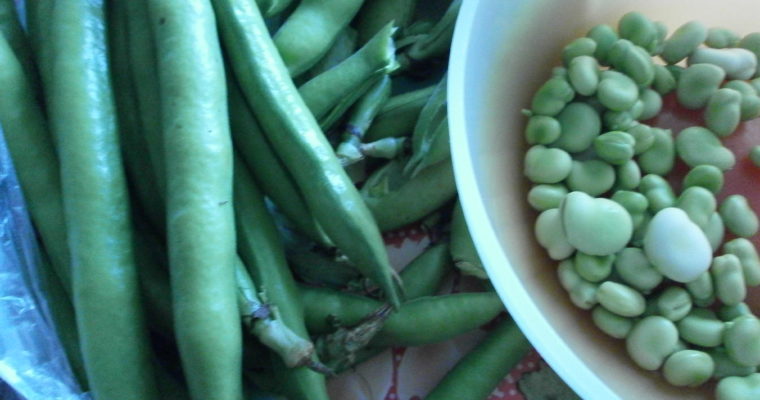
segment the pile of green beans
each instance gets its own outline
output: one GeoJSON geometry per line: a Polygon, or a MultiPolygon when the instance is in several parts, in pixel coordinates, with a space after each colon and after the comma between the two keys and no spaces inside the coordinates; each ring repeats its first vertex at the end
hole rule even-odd
{"type": "MultiPolygon", "coordinates": [[[[586,36],[572,41],[563,49],[563,63],[535,93],[529,108],[522,112],[529,117],[524,134],[529,146],[524,159],[524,174],[534,185],[528,194],[528,203],[539,213],[535,225],[535,237],[551,258],[559,262],[558,278],[575,306],[591,311],[593,323],[605,333],[624,342],[633,363],[646,370],[661,370],[665,380],[674,386],[699,386],[712,379],[719,380],[717,395],[722,400],[756,398],[760,393],[755,372],[760,364],[760,321],[744,303],[748,288],[760,285],[760,258],[751,240],[759,231],[758,217],[744,196],[732,194],[718,201],[724,182],[724,173],[736,166],[736,157],[720,140],[736,131],[741,122],[760,116],[760,96],[754,84],[758,71],[757,32],[741,37],[727,29],[708,29],[699,22],[687,22],[668,36],[666,26],[634,11],[621,16],[616,29],[606,24],[591,28],[586,36]],[[659,114],[663,104],[662,97],[672,93],[683,108],[704,110],[705,127],[693,126],[676,133],[649,124],[651,119],[659,114]],[[678,159],[691,168],[683,180],[680,194],[667,178],[678,159]]],[[[749,157],[755,160],[759,150],[753,149],[749,157]]]]}
{"type": "MultiPolygon", "coordinates": [[[[461,361],[431,394],[435,398],[484,399],[530,347],[490,286],[458,201],[448,143],[446,95],[447,54],[461,1],[440,0],[420,7],[416,0],[301,0],[67,0],[27,2],[27,24],[21,24],[13,0],[0,0],[0,120],[40,244],[40,281],[46,293],[54,323],[79,385],[96,400],[203,399],[237,400],[267,396],[264,391],[298,400],[328,400],[326,380],[391,347],[421,345],[449,340],[498,319],[499,324],[474,351],[461,361]],[[409,226],[427,229],[432,243],[398,272],[391,266],[382,233],[409,226]],[[482,291],[454,293],[442,283],[460,280],[454,274],[469,275],[482,291]]],[[[725,215],[742,213],[741,201],[721,206],[725,215]]],[[[734,259],[751,257],[739,243],[734,259]]]]}

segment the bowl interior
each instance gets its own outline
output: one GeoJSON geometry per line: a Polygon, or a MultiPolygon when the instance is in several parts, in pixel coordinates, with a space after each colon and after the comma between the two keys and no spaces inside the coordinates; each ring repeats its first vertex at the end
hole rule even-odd
{"type": "Polygon", "coordinates": [[[529,208],[525,199],[529,187],[522,175],[523,155],[527,148],[522,135],[526,118],[519,113],[521,109],[528,108],[532,94],[550,75],[551,69],[559,64],[561,49],[572,39],[582,36],[594,25],[604,23],[614,26],[624,13],[635,10],[667,25],[671,31],[687,21],[698,20],[710,27],[730,28],[741,34],[760,30],[760,2],[748,0],[700,1],[696,0],[651,0],[629,1],[597,0],[465,0],[456,30],[450,64],[449,99],[453,158],[458,187],[467,220],[479,251],[497,289],[514,317],[537,349],[559,374],[584,398],[615,399],[712,399],[713,386],[706,385],[699,389],[672,388],[656,374],[639,369],[627,358],[624,342],[606,336],[593,326],[589,313],[573,306],[556,279],[556,262],[550,260],[533,239],[533,225],[537,214],[529,208]]]}

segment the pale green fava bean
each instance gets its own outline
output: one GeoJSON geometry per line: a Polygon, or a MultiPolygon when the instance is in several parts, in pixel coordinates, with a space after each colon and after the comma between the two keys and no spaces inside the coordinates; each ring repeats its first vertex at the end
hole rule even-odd
{"type": "Polygon", "coordinates": [[[746,284],[751,287],[760,285],[760,257],[753,243],[747,239],[743,238],[736,238],[724,244],[723,249],[724,253],[736,255],[739,258],[743,271],[746,284]]]}
{"type": "Polygon", "coordinates": [[[635,317],[640,315],[645,311],[646,305],[646,301],[642,294],[630,287],[616,282],[606,281],[600,285],[597,291],[597,301],[609,311],[621,316],[628,317],[635,317]]]}
{"type": "Polygon", "coordinates": [[[582,102],[574,102],[569,104],[557,115],[557,119],[561,127],[561,134],[557,140],[552,145],[571,153],[584,151],[592,145],[593,141],[601,132],[601,120],[598,112],[591,106],[582,102]]]}
{"type": "Polygon", "coordinates": [[[656,41],[658,37],[658,33],[657,29],[652,21],[641,13],[637,12],[629,12],[622,16],[618,24],[618,30],[620,37],[630,40],[633,43],[644,48],[648,48],[652,42],[656,41]]]}
{"type": "Polygon", "coordinates": [[[676,154],[672,132],[669,130],[657,128],[652,128],[652,132],[654,137],[654,142],[648,149],[639,155],[639,164],[643,173],[650,174],[666,175],[672,170],[675,163],[675,156],[676,154]]]}
{"type": "Polygon", "coordinates": [[[731,195],[724,199],[719,208],[719,212],[728,230],[740,237],[751,237],[757,233],[760,224],[757,216],[750,206],[746,198],[741,195],[731,195]]]}
{"type": "Polygon", "coordinates": [[[725,71],[716,65],[704,64],[694,64],[683,70],[678,80],[676,91],[678,102],[687,109],[698,109],[704,107],[707,103],[712,95],[716,92],[725,78],[725,71]]]}
{"type": "Polygon", "coordinates": [[[569,81],[578,94],[585,96],[593,95],[596,91],[599,83],[600,75],[600,71],[598,62],[594,57],[587,55],[582,55],[574,58],[570,61],[568,68],[568,75],[569,81]]]}
{"type": "Polygon", "coordinates": [[[558,270],[558,275],[561,286],[567,291],[573,304],[582,309],[590,309],[597,304],[596,293],[598,289],[598,285],[587,281],[580,277],[576,272],[571,258],[560,263],[558,270]]]}
{"type": "Polygon", "coordinates": [[[679,81],[682,74],[685,69],[686,68],[679,65],[666,65],[665,67],[671,74],[675,80],[676,82],[676,89],[677,87],[677,82],[679,81]]]}
{"type": "Polygon", "coordinates": [[[562,54],[563,62],[565,66],[568,66],[573,59],[579,56],[593,56],[597,45],[593,39],[583,37],[575,39],[571,42],[563,49],[562,54]]]}
{"type": "Polygon", "coordinates": [[[710,355],[702,351],[694,350],[681,350],[670,355],[663,365],[663,375],[668,382],[675,386],[681,386],[696,387],[706,382],[713,374],[715,365],[710,355]]]}
{"type": "Polygon", "coordinates": [[[720,346],[714,348],[708,349],[707,352],[712,358],[715,364],[713,375],[713,377],[718,379],[730,376],[747,376],[757,371],[755,367],[742,366],[733,361],[728,355],[724,347],[720,346]]]}
{"type": "Polygon", "coordinates": [[[687,57],[704,42],[707,37],[707,29],[702,23],[695,21],[691,21],[677,28],[670,37],[665,41],[661,56],[668,64],[674,64],[682,60],[687,57]]]}
{"type": "Polygon", "coordinates": [[[531,116],[526,126],[525,133],[526,141],[530,144],[551,144],[559,138],[561,131],[561,127],[559,122],[556,118],[542,115],[531,116]]]}
{"type": "Polygon", "coordinates": [[[678,345],[678,330],[673,322],[661,316],[649,316],[642,319],[636,323],[629,333],[626,339],[626,348],[629,355],[638,366],[646,370],[653,371],[659,369],[667,357],[675,351],[678,345]]]}
{"type": "Polygon", "coordinates": [[[645,293],[649,292],[658,286],[663,280],[663,275],[653,267],[644,253],[640,248],[628,247],[618,253],[614,263],[614,270],[625,283],[645,293]]]}
{"type": "Polygon", "coordinates": [[[640,97],[644,107],[639,119],[643,120],[647,120],[652,118],[658,115],[662,108],[662,98],[658,92],[652,89],[646,89],[641,92],[640,97]]]}
{"type": "Polygon", "coordinates": [[[688,65],[703,63],[712,64],[717,66],[724,70],[728,79],[737,79],[744,80],[752,78],[757,68],[757,56],[752,52],[746,49],[740,48],[727,48],[723,49],[703,48],[697,48],[690,56],[688,60],[688,65]]]}
{"type": "Polygon", "coordinates": [[[731,169],[736,164],[735,156],[730,150],[723,146],[718,137],[709,130],[699,126],[694,126],[682,130],[675,139],[675,145],[676,151],[679,156],[685,163],[691,167],[695,167],[699,165],[712,165],[724,171],[731,169]]]}
{"type": "Polygon", "coordinates": [[[665,208],[672,207],[676,202],[676,197],[670,185],[662,176],[655,174],[648,174],[643,177],[640,184],[640,192],[645,195],[649,203],[649,209],[655,213],[665,208]]]}
{"type": "Polygon", "coordinates": [[[579,191],[584,192],[592,196],[598,196],[610,190],[614,184],[615,180],[615,172],[613,167],[607,163],[599,160],[589,160],[585,161],[572,161],[572,166],[571,171],[566,181],[568,188],[572,191],[579,191]]]}
{"type": "Polygon", "coordinates": [[[708,270],[693,281],[685,283],[686,290],[690,293],[695,304],[701,306],[705,306],[710,303],[711,303],[714,298],[714,287],[712,277],[708,270]]]}
{"type": "Polygon", "coordinates": [[[622,339],[626,338],[633,326],[633,320],[613,313],[601,306],[597,306],[592,311],[592,320],[597,327],[605,333],[613,338],[622,339]]]}
{"type": "Polygon", "coordinates": [[[684,210],[692,221],[704,230],[710,219],[717,209],[717,201],[712,192],[705,188],[698,186],[693,186],[684,190],[678,198],[676,202],[676,207],[684,210]]]}
{"type": "Polygon", "coordinates": [[[559,209],[553,208],[542,212],[537,219],[535,225],[535,233],[538,243],[546,249],[551,259],[558,260],[562,260],[572,255],[575,249],[569,242],[562,228],[562,222],[559,209]]]}
{"type": "Polygon", "coordinates": [[[649,205],[647,198],[642,194],[637,192],[622,190],[618,190],[613,195],[611,199],[625,208],[631,216],[634,228],[637,228],[643,221],[647,212],[649,205]]]}
{"type": "Polygon", "coordinates": [[[618,35],[614,29],[610,26],[605,24],[601,24],[590,29],[586,36],[596,42],[596,49],[593,55],[601,64],[608,64],[608,53],[613,44],[619,39],[618,35]]]}
{"type": "Polygon", "coordinates": [[[533,114],[538,115],[554,116],[560,113],[565,107],[575,96],[575,92],[570,84],[564,76],[554,76],[541,86],[533,96],[531,106],[531,110],[533,114]]]}
{"type": "Polygon", "coordinates": [[[715,391],[716,395],[716,400],[755,400],[760,398],[760,373],[753,373],[745,377],[735,376],[731,376],[721,379],[717,386],[715,391]]]}
{"type": "Polygon", "coordinates": [[[615,259],[615,255],[599,256],[592,256],[579,251],[575,253],[574,260],[574,266],[579,276],[590,282],[599,282],[609,277],[612,270],[612,266],[615,259]]]}
{"type": "Polygon", "coordinates": [[[653,216],[650,212],[644,214],[641,222],[639,224],[635,229],[631,241],[632,246],[642,247],[646,233],[653,216]]]}
{"type": "Polygon", "coordinates": [[[609,130],[616,130],[620,131],[629,129],[637,125],[638,123],[633,113],[633,109],[623,111],[619,111],[607,110],[603,112],[603,118],[604,126],[609,130]]]}
{"type": "Polygon", "coordinates": [[[654,68],[654,78],[652,86],[659,94],[664,95],[668,94],[676,88],[677,83],[675,78],[669,69],[664,66],[655,63],[654,68]]]}
{"type": "Polygon", "coordinates": [[[718,315],[720,319],[726,322],[731,321],[741,316],[748,315],[753,315],[752,311],[746,303],[742,302],[737,304],[731,305],[723,305],[718,311],[718,315]]]}
{"type": "Polygon", "coordinates": [[[715,194],[719,193],[722,189],[724,184],[724,177],[722,171],[717,167],[713,165],[698,165],[690,170],[684,178],[683,183],[683,187],[686,188],[697,186],[705,188],[715,194]]]}
{"type": "Polygon", "coordinates": [[[603,198],[594,198],[583,192],[574,191],[567,195],[560,208],[564,230],[571,245],[584,253],[601,256],[614,254],[624,248],[631,238],[633,230],[631,217],[625,209],[617,203],[609,199],[603,198]]]}
{"type": "Polygon", "coordinates": [[[741,316],[730,322],[725,332],[724,341],[724,345],[729,356],[740,365],[754,367],[760,365],[760,320],[753,316],[741,316]]]}
{"type": "Polygon", "coordinates": [[[639,90],[637,84],[629,77],[621,73],[610,70],[601,72],[601,79],[597,91],[597,97],[602,104],[609,109],[615,111],[625,111],[631,108],[638,99],[639,95],[639,90]]]}
{"type": "Polygon", "coordinates": [[[760,167],[760,145],[756,146],[755,146],[751,149],[749,157],[755,166],[760,167]]]}
{"type": "Polygon", "coordinates": [[[741,113],[742,95],[738,91],[728,88],[721,88],[713,94],[707,104],[704,117],[707,128],[720,137],[726,137],[735,131],[741,120],[741,113]]]}
{"type": "Polygon", "coordinates": [[[723,335],[725,328],[725,323],[717,318],[714,312],[703,308],[696,308],[691,310],[687,316],[680,320],[677,324],[680,336],[685,341],[692,344],[703,347],[712,347],[719,346],[723,341],[723,335]]]}
{"type": "MultiPolygon", "coordinates": [[[[739,42],[738,47],[748,50],[752,52],[760,59],[760,33],[756,32],[748,34],[742,38],[739,42]]],[[[756,72],[756,77],[758,76],[756,72]]]]}
{"type": "Polygon", "coordinates": [[[638,99],[634,104],[629,111],[628,111],[635,120],[639,120],[644,111],[644,104],[642,100],[638,99]]]}
{"type": "Polygon", "coordinates": [[[598,157],[607,162],[614,165],[621,165],[631,160],[634,155],[635,140],[632,135],[622,131],[612,131],[600,135],[594,139],[593,145],[598,157]]]}
{"type": "Polygon", "coordinates": [[[747,82],[742,80],[732,80],[724,84],[723,87],[738,91],[741,95],[741,119],[746,121],[756,118],[760,115],[760,98],[757,93],[757,92],[753,86],[747,82]]]}
{"type": "Polygon", "coordinates": [[[713,251],[714,252],[719,248],[725,236],[725,226],[721,217],[719,213],[714,212],[709,219],[706,226],[702,227],[704,233],[708,240],[713,251]]]}
{"type": "Polygon", "coordinates": [[[671,286],[664,290],[658,297],[656,301],[659,314],[672,321],[678,321],[685,317],[692,310],[692,300],[688,291],[681,287],[677,286],[671,286]]]}
{"type": "Polygon", "coordinates": [[[744,301],[747,293],[741,264],[739,258],[732,254],[727,254],[714,258],[710,269],[712,274],[717,298],[725,305],[736,305],[744,301]]]}
{"type": "Polygon", "coordinates": [[[708,29],[707,37],[705,40],[705,44],[709,47],[719,49],[724,48],[735,47],[739,44],[740,36],[729,29],[712,27],[708,29]]]}
{"type": "Polygon", "coordinates": [[[651,84],[654,79],[654,65],[649,53],[644,48],[640,47],[625,39],[620,39],[611,47],[608,57],[613,67],[630,77],[633,81],[642,86],[647,86],[651,84]]]}
{"type": "Polygon", "coordinates": [[[654,144],[655,140],[655,136],[651,127],[649,125],[638,123],[632,127],[626,130],[635,140],[634,151],[635,154],[638,155],[649,149],[654,144]]]}
{"type": "Polygon", "coordinates": [[[657,33],[657,38],[647,49],[651,55],[658,55],[662,52],[664,45],[668,32],[668,27],[663,22],[658,21],[654,22],[657,33]]]}
{"type": "Polygon", "coordinates": [[[558,208],[560,204],[569,191],[563,184],[539,184],[541,185],[536,185],[528,192],[528,202],[533,208],[539,211],[543,211],[554,208],[558,208]]]}
{"type": "Polygon", "coordinates": [[[630,160],[616,168],[616,188],[623,190],[631,190],[638,187],[641,179],[641,172],[637,162],[630,160]]]}
{"type": "Polygon", "coordinates": [[[535,145],[529,149],[525,156],[524,173],[526,177],[535,183],[558,183],[565,179],[570,173],[573,161],[569,154],[562,149],[548,148],[542,145],[535,145]]]}

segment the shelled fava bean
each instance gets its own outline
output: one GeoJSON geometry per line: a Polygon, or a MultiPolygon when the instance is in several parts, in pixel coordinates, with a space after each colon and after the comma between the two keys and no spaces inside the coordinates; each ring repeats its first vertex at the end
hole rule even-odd
{"type": "MultiPolygon", "coordinates": [[[[685,23],[668,37],[665,27],[634,11],[621,17],[617,29],[604,24],[591,28],[586,36],[570,42],[562,52],[563,68],[558,68],[533,96],[525,135],[530,146],[525,157],[524,173],[533,184],[527,202],[540,213],[535,226],[537,240],[559,264],[558,276],[574,305],[590,311],[594,324],[607,335],[624,340],[631,359],[644,370],[662,370],[664,379],[675,386],[699,386],[711,379],[720,380],[716,393],[720,400],[757,398],[760,394],[760,321],[744,302],[748,287],[760,285],[760,256],[750,240],[760,228],[757,216],[746,198],[735,193],[717,201],[724,185],[724,173],[736,166],[737,156],[720,141],[733,133],[742,122],[760,116],[760,82],[747,81],[758,75],[759,32],[742,38],[728,29],[708,28],[698,22],[685,23]],[[662,110],[663,96],[673,92],[682,107],[703,110],[705,126],[694,126],[675,132],[646,124],[662,110]],[[678,158],[691,168],[684,178],[679,194],[666,178],[678,158]],[[737,237],[724,243],[727,233],[737,237]],[[686,67],[674,65],[685,60],[686,67]]],[[[754,146],[747,157],[760,167],[760,145],[754,146]]]]}

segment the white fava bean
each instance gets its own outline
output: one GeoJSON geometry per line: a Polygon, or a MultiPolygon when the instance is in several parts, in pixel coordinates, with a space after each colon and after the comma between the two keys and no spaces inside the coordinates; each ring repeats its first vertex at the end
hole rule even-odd
{"type": "Polygon", "coordinates": [[[562,221],[559,209],[555,208],[542,212],[537,219],[535,225],[535,234],[539,244],[545,248],[553,260],[562,260],[570,256],[574,252],[575,248],[569,243],[562,227],[562,221]]]}
{"type": "Polygon", "coordinates": [[[652,219],[644,238],[644,250],[652,264],[664,275],[672,280],[683,283],[692,281],[709,268],[712,258],[712,248],[707,238],[703,232],[688,216],[683,210],[671,206],[658,212],[652,219]]]}

